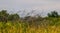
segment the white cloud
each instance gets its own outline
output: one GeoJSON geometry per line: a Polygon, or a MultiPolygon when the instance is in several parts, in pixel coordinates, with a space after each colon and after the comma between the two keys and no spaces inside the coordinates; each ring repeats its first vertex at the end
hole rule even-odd
{"type": "Polygon", "coordinates": [[[19,9],[32,8],[40,8],[44,9],[53,8],[51,9],[55,8],[59,8],[60,6],[60,0],[0,0],[0,9],[4,8],[9,9],[18,9],[19,11],[19,9]]]}

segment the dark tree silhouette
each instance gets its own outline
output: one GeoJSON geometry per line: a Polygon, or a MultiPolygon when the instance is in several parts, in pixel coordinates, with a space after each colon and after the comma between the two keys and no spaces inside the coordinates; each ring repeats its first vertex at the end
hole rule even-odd
{"type": "Polygon", "coordinates": [[[19,20],[20,18],[18,14],[17,13],[15,14],[11,14],[7,13],[7,10],[4,10],[0,11],[0,21],[5,22],[14,20],[13,21],[19,20]]]}
{"type": "Polygon", "coordinates": [[[59,17],[58,12],[54,11],[50,12],[52,13],[48,13],[48,17],[59,17]]]}
{"type": "Polygon", "coordinates": [[[0,13],[0,21],[8,22],[7,21],[8,17],[9,13],[8,15],[7,10],[2,10],[0,13]]]}

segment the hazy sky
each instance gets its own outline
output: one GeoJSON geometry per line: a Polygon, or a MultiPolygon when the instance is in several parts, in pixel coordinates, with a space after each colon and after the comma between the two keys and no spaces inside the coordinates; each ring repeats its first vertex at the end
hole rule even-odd
{"type": "Polygon", "coordinates": [[[10,10],[17,12],[15,11],[20,10],[23,9],[21,10],[25,9],[30,10],[30,9],[43,10],[59,10],[60,8],[60,0],[0,0],[0,10],[4,9],[9,10],[10,10]]]}

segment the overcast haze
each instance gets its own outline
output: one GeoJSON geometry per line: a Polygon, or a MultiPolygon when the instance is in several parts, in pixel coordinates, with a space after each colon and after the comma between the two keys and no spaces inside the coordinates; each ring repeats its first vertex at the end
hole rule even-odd
{"type": "Polygon", "coordinates": [[[16,10],[23,10],[24,9],[29,10],[33,9],[40,10],[44,10],[48,12],[50,12],[46,10],[59,10],[60,8],[60,0],[0,0],[0,10],[4,9],[9,10],[16,12],[18,11],[16,10]]]}

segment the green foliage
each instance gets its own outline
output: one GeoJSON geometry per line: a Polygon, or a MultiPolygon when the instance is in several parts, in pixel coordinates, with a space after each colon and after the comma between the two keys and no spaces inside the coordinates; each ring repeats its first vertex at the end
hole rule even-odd
{"type": "Polygon", "coordinates": [[[11,14],[11,16],[8,12],[7,14],[7,10],[4,10],[0,11],[0,21],[5,22],[14,20],[13,21],[19,20],[20,18],[18,14],[11,14]]]}
{"type": "Polygon", "coordinates": [[[2,10],[0,13],[0,21],[5,21],[6,22],[8,18],[9,13],[8,15],[7,10],[2,10]]]}
{"type": "Polygon", "coordinates": [[[18,14],[12,14],[8,16],[8,20],[13,21],[19,20],[20,18],[18,14]]]}
{"type": "Polygon", "coordinates": [[[54,11],[50,12],[52,13],[48,13],[48,17],[59,17],[58,12],[54,11]]]}

